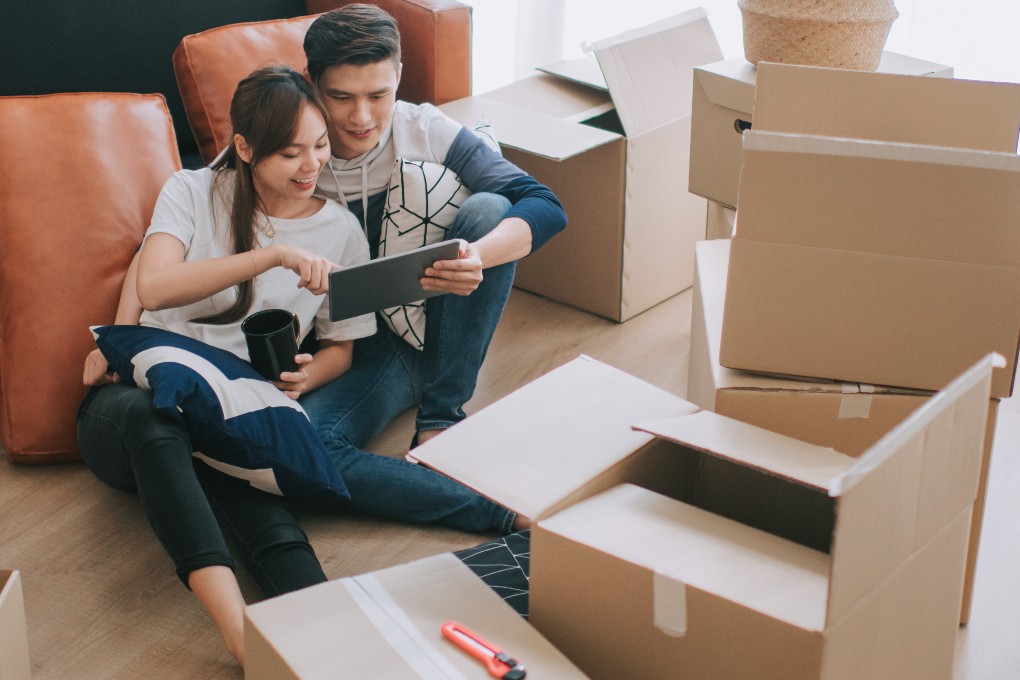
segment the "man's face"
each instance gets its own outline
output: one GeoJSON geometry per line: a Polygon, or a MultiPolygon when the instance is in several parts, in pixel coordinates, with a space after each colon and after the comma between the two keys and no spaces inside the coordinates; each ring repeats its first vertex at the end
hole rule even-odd
{"type": "Polygon", "coordinates": [[[329,137],[333,155],[343,159],[355,158],[374,148],[392,119],[396,91],[400,76],[400,65],[395,65],[391,58],[380,62],[364,65],[338,65],[327,68],[319,78],[317,85],[331,118],[329,137]]]}

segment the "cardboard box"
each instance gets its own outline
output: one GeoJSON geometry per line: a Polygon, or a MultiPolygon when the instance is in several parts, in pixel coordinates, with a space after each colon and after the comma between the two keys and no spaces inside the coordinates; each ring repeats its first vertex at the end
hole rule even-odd
{"type": "Polygon", "coordinates": [[[23,595],[19,571],[0,570],[0,677],[4,680],[30,680],[31,671],[23,595]]]}
{"type": "Polygon", "coordinates": [[[528,678],[581,679],[586,677],[455,556],[449,553],[368,574],[332,581],[258,603],[245,609],[246,679],[253,680],[360,678],[455,678],[482,680],[490,677],[485,667],[443,637],[439,628],[446,620],[455,620],[494,643],[526,666],[528,678]]]}
{"type": "Polygon", "coordinates": [[[950,678],[970,513],[979,474],[992,362],[1001,358],[987,357],[858,459],[697,409],[632,377],[586,358],[576,359],[487,408],[416,450],[417,458],[516,510],[540,518],[532,533],[530,610],[533,625],[593,678],[950,678]],[[635,429],[621,425],[637,412],[650,419],[635,429]]]}
{"type": "Polygon", "coordinates": [[[736,211],[713,201],[708,202],[706,229],[706,238],[710,240],[721,239],[731,239],[736,227],[736,211]]]}
{"type": "MultiPolygon", "coordinates": [[[[751,127],[757,69],[743,58],[718,62],[694,68],[694,79],[689,184],[689,191],[731,208],[737,207],[739,173],[741,164],[741,130],[751,127]]],[[[920,76],[953,77],[953,68],[889,52],[884,52],[877,72],[920,76]]],[[[837,96],[835,102],[845,102],[846,98],[837,96]]]]}
{"type": "Polygon", "coordinates": [[[593,45],[594,56],[547,66],[546,72],[492,92],[444,104],[441,108],[457,121],[472,125],[483,116],[489,119],[506,157],[555,191],[567,211],[569,223],[565,231],[517,265],[516,286],[619,322],[626,320],[692,285],[693,244],[704,237],[705,201],[686,192],[689,153],[692,67],[722,58],[720,50],[703,10],[697,9],[593,45]]]}
{"type": "Polygon", "coordinates": [[[1020,113],[1020,85],[874,74],[764,64],[759,67],[755,129],[744,133],[744,160],[741,174],[739,226],[732,245],[720,359],[729,368],[936,390],[989,350],[1007,357],[1007,370],[996,372],[992,393],[997,398],[1011,394],[1020,327],[1020,248],[1014,234],[1020,221],[1020,158],[1015,154],[1020,113]],[[810,89],[827,102],[837,90],[871,106],[860,105],[845,119],[836,116],[837,107],[795,94],[810,89]],[[914,118],[916,101],[941,112],[938,125],[914,118]],[[910,130],[910,143],[887,141],[910,130]],[[808,127],[810,135],[790,132],[794,127],[808,127]],[[872,129],[872,139],[853,138],[872,129]]]}
{"type": "MultiPolygon", "coordinates": [[[[864,452],[931,397],[930,392],[881,386],[820,380],[794,380],[724,368],[719,362],[719,353],[730,245],[728,241],[709,242],[698,243],[692,312],[687,399],[700,407],[743,422],[856,457],[864,452]]],[[[984,507],[986,486],[999,402],[992,398],[989,407],[979,486],[973,509],[960,623],[966,623],[969,618],[984,507]]]]}

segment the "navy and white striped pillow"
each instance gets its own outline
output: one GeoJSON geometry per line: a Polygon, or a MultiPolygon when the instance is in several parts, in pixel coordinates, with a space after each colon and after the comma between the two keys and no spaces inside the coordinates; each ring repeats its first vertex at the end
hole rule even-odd
{"type": "Polygon", "coordinates": [[[306,500],[325,501],[349,499],[347,488],[302,408],[235,355],[186,336],[157,328],[115,325],[91,328],[99,348],[123,383],[152,390],[154,407],[187,424],[198,458],[226,474],[248,480],[251,485],[263,491],[306,500]]]}

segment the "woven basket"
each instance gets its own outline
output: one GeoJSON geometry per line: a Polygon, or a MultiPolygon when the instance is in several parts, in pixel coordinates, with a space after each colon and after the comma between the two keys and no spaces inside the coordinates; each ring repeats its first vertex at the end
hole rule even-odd
{"type": "Polygon", "coordinates": [[[899,14],[892,0],[737,0],[743,17],[745,58],[755,65],[760,61],[810,65],[873,71],[878,67],[882,51],[892,24],[899,14]]]}

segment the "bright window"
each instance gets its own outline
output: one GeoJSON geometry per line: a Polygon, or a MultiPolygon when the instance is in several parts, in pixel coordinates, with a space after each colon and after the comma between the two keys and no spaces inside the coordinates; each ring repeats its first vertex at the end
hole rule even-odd
{"type": "MultiPolygon", "coordinates": [[[[482,93],[528,75],[536,65],[584,55],[580,43],[591,42],[700,6],[706,9],[725,58],[743,56],[741,19],[736,0],[706,0],[702,2],[678,0],[482,0],[460,0],[474,7],[474,92],[482,93]]],[[[889,50],[954,67],[958,78],[1020,82],[1020,41],[1014,36],[1020,21],[1020,3],[1014,0],[896,0],[900,16],[895,22],[885,48],[889,50]]]]}

